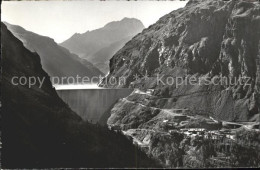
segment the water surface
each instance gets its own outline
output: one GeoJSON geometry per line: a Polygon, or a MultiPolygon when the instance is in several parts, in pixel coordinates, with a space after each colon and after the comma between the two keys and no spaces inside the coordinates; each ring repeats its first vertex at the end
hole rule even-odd
{"type": "Polygon", "coordinates": [[[55,87],[59,96],[64,102],[68,104],[70,108],[84,119],[94,123],[98,122],[104,113],[108,111],[118,99],[123,98],[129,95],[133,90],[134,89],[112,89],[100,88],[96,85],[60,85],[55,87]]]}

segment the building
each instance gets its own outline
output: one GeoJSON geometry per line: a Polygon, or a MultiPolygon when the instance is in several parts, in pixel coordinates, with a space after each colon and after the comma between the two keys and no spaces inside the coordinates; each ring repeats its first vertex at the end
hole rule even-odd
{"type": "Polygon", "coordinates": [[[206,129],[202,128],[191,128],[187,129],[181,129],[181,131],[185,134],[198,134],[198,135],[202,134],[206,132],[206,129]]]}
{"type": "Polygon", "coordinates": [[[146,92],[147,94],[152,95],[152,94],[154,91],[154,89],[148,89],[146,92]]]}

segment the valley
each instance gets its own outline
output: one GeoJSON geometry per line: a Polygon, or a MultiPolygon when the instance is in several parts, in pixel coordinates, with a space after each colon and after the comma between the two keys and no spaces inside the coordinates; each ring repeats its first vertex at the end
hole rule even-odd
{"type": "Polygon", "coordinates": [[[5,168],[58,168],[62,167],[79,168],[187,168],[219,168],[260,167],[260,88],[259,84],[260,40],[260,1],[229,0],[189,0],[185,7],[173,11],[163,16],[155,23],[146,28],[140,20],[126,17],[119,21],[113,21],[100,28],[80,34],[77,33],[58,45],[53,39],[33,33],[15,25],[2,22],[3,44],[3,79],[1,83],[3,89],[3,113],[4,126],[2,140],[4,157],[3,164],[5,168]],[[61,83],[53,84],[49,81],[51,77],[85,76],[90,77],[106,75],[103,79],[92,84],[65,84],[61,83]],[[23,86],[18,83],[14,85],[12,81],[14,76],[35,77],[46,80],[23,86]],[[109,78],[123,79],[126,83],[111,83],[109,78]],[[242,77],[248,79],[240,84],[232,81],[242,77]],[[193,80],[193,84],[188,81],[181,83],[177,81],[165,82],[178,79],[185,80],[193,80]],[[223,84],[223,77],[231,81],[223,84]]]}
{"type": "Polygon", "coordinates": [[[66,167],[75,168],[90,168],[97,167],[101,168],[112,167],[124,168],[125,167],[134,168],[143,167],[161,167],[149,158],[140,149],[135,146],[124,136],[99,125],[95,125],[83,120],[82,118],[69,108],[69,106],[60,99],[56,91],[52,86],[49,75],[43,70],[39,54],[29,51],[20,40],[13,35],[3,23],[1,23],[2,52],[3,60],[2,74],[1,85],[2,90],[1,93],[2,100],[1,105],[1,153],[1,168],[8,169],[46,169],[66,167]],[[19,84],[15,85],[11,83],[14,76],[37,77],[45,80],[40,88],[38,82],[29,88],[28,83],[23,86],[19,84]],[[128,157],[122,157],[122,155],[128,155],[128,157]]]}

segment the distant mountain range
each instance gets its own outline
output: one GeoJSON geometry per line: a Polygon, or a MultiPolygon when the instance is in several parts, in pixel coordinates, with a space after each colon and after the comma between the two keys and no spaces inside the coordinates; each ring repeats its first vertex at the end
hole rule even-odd
{"type": "Polygon", "coordinates": [[[73,53],[77,54],[82,58],[86,59],[92,63],[98,68],[106,74],[109,70],[108,63],[110,58],[121,48],[125,45],[124,44],[137,34],[141,32],[144,28],[144,26],[140,20],[133,18],[124,18],[119,21],[114,21],[107,24],[103,27],[92,31],[88,31],[82,34],[77,33],[67,40],[61,43],[60,45],[68,49],[73,53]]]}
{"type": "Polygon", "coordinates": [[[17,38],[23,42],[24,46],[32,52],[35,52],[39,54],[43,68],[50,76],[67,77],[71,76],[75,77],[78,75],[82,77],[86,76],[90,77],[102,75],[104,74],[92,64],[86,60],[78,57],[77,55],[71,53],[65,48],[60,46],[52,39],[48,37],[39,35],[32,32],[28,31],[23,28],[19,26],[8,24],[10,23],[4,23],[7,27],[17,38]]]}

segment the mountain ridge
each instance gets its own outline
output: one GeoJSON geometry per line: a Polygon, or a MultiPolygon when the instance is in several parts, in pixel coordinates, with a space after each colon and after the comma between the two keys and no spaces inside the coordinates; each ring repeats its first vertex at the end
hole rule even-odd
{"type": "Polygon", "coordinates": [[[125,39],[129,40],[138,33],[143,30],[144,26],[140,20],[133,18],[125,18],[119,21],[114,21],[107,24],[104,27],[83,33],[82,34],[76,33],[70,38],[59,44],[68,49],[72,52],[78,55],[82,58],[86,59],[95,65],[100,64],[105,66],[97,67],[101,70],[106,74],[108,70],[107,67],[108,67],[107,62],[110,58],[121,46],[115,49],[111,49],[107,48],[114,43],[122,41],[122,46],[123,46],[126,41],[123,41],[125,39]],[[96,55],[97,52],[101,50],[107,50],[107,53],[112,53],[112,55],[106,56],[107,57],[96,55]],[[102,61],[101,63],[95,63],[96,58],[102,61]]]}
{"type": "Polygon", "coordinates": [[[71,53],[66,49],[58,45],[53,39],[46,36],[42,36],[27,30],[19,26],[10,24],[5,22],[8,28],[17,38],[21,40],[26,48],[33,52],[37,52],[41,58],[41,62],[45,71],[47,71],[50,76],[54,77],[58,76],[59,77],[67,77],[72,76],[74,77],[78,75],[82,77],[86,76],[90,77],[96,76],[103,75],[103,73],[90,63],[86,60],[80,58],[76,55],[71,53]]]}

